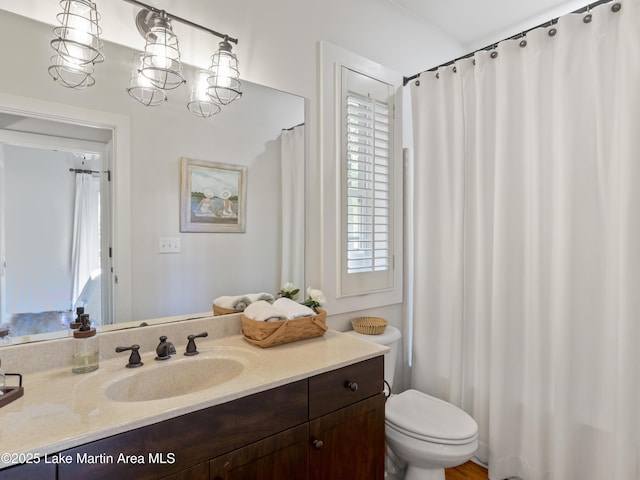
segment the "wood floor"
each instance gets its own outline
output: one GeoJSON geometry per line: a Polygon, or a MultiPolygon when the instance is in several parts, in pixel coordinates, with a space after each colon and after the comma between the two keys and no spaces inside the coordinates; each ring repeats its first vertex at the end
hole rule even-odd
{"type": "Polygon", "coordinates": [[[455,468],[447,469],[445,471],[445,476],[446,480],[488,480],[488,473],[486,469],[470,461],[455,468]]]}

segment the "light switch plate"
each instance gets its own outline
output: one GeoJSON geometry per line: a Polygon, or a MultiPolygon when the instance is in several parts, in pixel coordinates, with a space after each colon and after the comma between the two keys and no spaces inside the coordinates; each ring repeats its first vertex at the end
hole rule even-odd
{"type": "Polygon", "coordinates": [[[159,238],[158,253],[180,253],[180,238],[159,238]]]}

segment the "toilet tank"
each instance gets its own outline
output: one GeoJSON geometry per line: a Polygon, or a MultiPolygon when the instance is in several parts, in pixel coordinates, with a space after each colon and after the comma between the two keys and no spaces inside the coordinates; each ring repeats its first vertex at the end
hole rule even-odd
{"type": "Polygon", "coordinates": [[[392,326],[387,326],[384,332],[378,335],[372,335],[362,334],[353,330],[344,333],[346,333],[362,340],[386,346],[390,348],[389,352],[385,354],[384,365],[384,377],[388,384],[392,387],[394,378],[399,347],[399,341],[401,337],[400,330],[392,326]]]}

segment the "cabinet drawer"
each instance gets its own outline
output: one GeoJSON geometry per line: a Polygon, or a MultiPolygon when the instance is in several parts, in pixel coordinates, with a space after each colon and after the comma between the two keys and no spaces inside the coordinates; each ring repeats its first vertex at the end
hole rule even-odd
{"type": "Polygon", "coordinates": [[[309,378],[309,418],[313,419],[383,392],[384,368],[384,357],[380,356],[371,359],[309,378]]]}

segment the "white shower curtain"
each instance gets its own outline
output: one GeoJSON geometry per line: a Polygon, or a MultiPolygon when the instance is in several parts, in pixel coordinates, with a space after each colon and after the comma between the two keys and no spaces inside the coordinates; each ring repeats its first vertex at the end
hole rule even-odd
{"type": "Polygon", "coordinates": [[[292,283],[303,292],[304,286],[304,252],[305,242],[304,238],[305,230],[304,216],[305,204],[305,125],[299,125],[291,129],[282,131],[281,135],[282,229],[281,254],[281,285],[285,283],[292,283]]]}
{"type": "Polygon", "coordinates": [[[461,406],[479,422],[480,460],[488,461],[491,480],[517,476],[527,480],[640,480],[640,162],[640,1],[625,1],[617,14],[608,4],[593,9],[591,22],[583,22],[584,15],[567,15],[554,26],[529,32],[526,38],[502,42],[493,53],[483,52],[449,67],[422,75],[411,87],[414,128],[414,336],[412,386],[461,406]]]}
{"type": "MultiPolygon", "coordinates": [[[[99,178],[87,173],[76,173],[73,234],[72,247],[72,269],[73,279],[71,305],[73,307],[87,281],[94,272],[100,268],[100,233],[99,200],[100,182],[99,178]]],[[[100,312],[90,312],[92,316],[97,316],[100,312]]]]}

